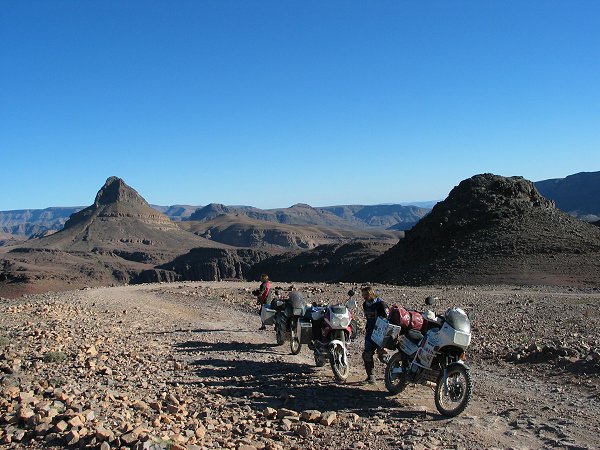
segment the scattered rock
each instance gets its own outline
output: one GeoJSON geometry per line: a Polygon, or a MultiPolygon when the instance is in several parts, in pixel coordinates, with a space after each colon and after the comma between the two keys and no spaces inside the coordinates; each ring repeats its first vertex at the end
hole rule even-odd
{"type": "Polygon", "coordinates": [[[335,411],[327,411],[322,414],[319,423],[322,425],[326,426],[330,426],[333,424],[337,417],[337,415],[335,411]]]}

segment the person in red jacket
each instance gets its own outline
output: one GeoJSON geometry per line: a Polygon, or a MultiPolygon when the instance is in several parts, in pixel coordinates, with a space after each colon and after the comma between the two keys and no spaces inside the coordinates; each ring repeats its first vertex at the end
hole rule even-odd
{"type": "MultiPolygon", "coordinates": [[[[268,275],[262,273],[261,278],[261,284],[258,289],[254,290],[253,293],[257,298],[257,303],[259,307],[258,313],[261,314],[261,310],[263,305],[268,302],[270,298],[271,288],[271,284],[268,275]]],[[[266,327],[263,322],[259,330],[265,330],[266,327]]]]}

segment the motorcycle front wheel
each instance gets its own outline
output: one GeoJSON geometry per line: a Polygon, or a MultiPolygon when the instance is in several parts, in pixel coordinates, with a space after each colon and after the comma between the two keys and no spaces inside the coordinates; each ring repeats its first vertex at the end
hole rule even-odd
{"type": "Polygon", "coordinates": [[[471,399],[472,395],[473,384],[468,367],[460,363],[455,363],[448,366],[446,370],[441,373],[437,381],[435,391],[435,403],[436,407],[441,414],[448,417],[454,417],[460,414],[464,411],[471,399]]]}
{"type": "MultiPolygon", "coordinates": [[[[331,350],[329,357],[330,359],[330,364],[335,378],[339,383],[343,383],[347,380],[349,373],[349,364],[344,350],[344,346],[340,345],[335,345],[331,350]]],[[[345,340],[343,340],[344,344],[345,346],[345,340]]]]}
{"type": "Polygon", "coordinates": [[[406,356],[401,352],[397,352],[391,357],[386,366],[385,371],[385,384],[386,388],[392,395],[396,395],[403,391],[406,388],[407,384],[405,372],[408,366],[406,356]]]}
{"type": "Polygon", "coordinates": [[[293,355],[296,355],[300,353],[302,345],[300,341],[300,337],[298,336],[297,329],[297,320],[292,320],[290,324],[290,350],[293,355]]]}
{"type": "Polygon", "coordinates": [[[285,342],[285,331],[283,327],[276,323],[275,328],[277,345],[283,345],[285,342]]]}

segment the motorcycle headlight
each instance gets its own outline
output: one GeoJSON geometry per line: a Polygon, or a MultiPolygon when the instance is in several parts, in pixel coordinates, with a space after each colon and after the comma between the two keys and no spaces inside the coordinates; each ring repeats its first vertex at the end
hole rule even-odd
{"type": "Polygon", "coordinates": [[[332,327],[337,328],[346,328],[348,327],[350,323],[350,319],[346,317],[338,317],[334,316],[331,323],[332,327]]]}

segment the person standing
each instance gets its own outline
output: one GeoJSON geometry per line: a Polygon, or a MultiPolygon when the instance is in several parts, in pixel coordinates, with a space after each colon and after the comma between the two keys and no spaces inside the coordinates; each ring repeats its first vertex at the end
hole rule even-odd
{"type": "MultiPolygon", "coordinates": [[[[271,284],[268,275],[262,273],[261,278],[261,283],[258,289],[254,290],[253,293],[257,298],[257,303],[259,306],[258,312],[260,317],[262,306],[267,303],[270,298],[271,288],[271,284]]],[[[267,328],[263,322],[258,330],[264,330],[267,328]]]]}
{"type": "Polygon", "coordinates": [[[379,347],[372,341],[371,336],[376,324],[377,318],[380,317],[387,318],[389,313],[389,309],[386,303],[374,293],[375,292],[371,286],[365,286],[360,289],[364,300],[363,309],[366,318],[365,341],[365,347],[362,355],[367,376],[365,384],[375,384],[376,380],[373,373],[374,367],[374,355],[376,351],[380,359],[386,354],[385,349],[379,347]]]}

